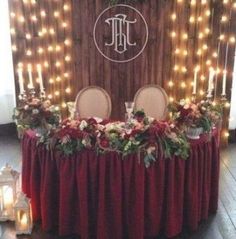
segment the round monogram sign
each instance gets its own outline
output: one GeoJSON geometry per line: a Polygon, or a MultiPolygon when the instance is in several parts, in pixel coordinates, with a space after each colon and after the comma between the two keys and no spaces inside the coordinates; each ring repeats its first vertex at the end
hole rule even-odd
{"type": "Polygon", "coordinates": [[[146,22],[144,18],[140,12],[136,9],[128,5],[123,4],[119,4],[110,7],[104,10],[98,17],[95,23],[93,32],[93,36],[95,44],[99,52],[107,59],[114,62],[122,63],[131,61],[138,57],[144,50],[148,40],[148,27],[146,22]]]}

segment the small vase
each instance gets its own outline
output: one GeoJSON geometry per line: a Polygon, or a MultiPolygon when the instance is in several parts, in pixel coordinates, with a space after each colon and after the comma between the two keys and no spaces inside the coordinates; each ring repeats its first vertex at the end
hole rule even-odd
{"type": "Polygon", "coordinates": [[[186,136],[190,139],[199,139],[201,134],[203,133],[203,128],[201,127],[193,128],[195,127],[191,127],[187,128],[186,132],[186,136]]]}

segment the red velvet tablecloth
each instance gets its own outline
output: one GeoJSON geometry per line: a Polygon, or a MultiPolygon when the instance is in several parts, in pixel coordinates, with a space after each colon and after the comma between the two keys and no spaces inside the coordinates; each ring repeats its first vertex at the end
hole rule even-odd
{"type": "Polygon", "coordinates": [[[219,147],[217,130],[213,132],[212,136],[204,135],[199,140],[191,141],[191,153],[189,159],[185,160],[177,158],[171,159],[160,158],[147,169],[143,163],[139,161],[136,155],[131,155],[122,160],[118,154],[112,152],[98,156],[94,151],[84,151],[68,158],[56,151],[48,151],[43,145],[37,146],[34,134],[30,131],[24,135],[22,143],[23,158],[22,181],[23,191],[31,198],[33,215],[34,220],[42,220],[43,231],[58,230],[60,235],[80,234],[81,239],[95,238],[100,239],[140,239],[157,236],[161,231],[168,237],[172,237],[180,233],[184,226],[192,230],[196,230],[200,221],[208,218],[209,214],[217,211],[219,177],[219,147]]]}

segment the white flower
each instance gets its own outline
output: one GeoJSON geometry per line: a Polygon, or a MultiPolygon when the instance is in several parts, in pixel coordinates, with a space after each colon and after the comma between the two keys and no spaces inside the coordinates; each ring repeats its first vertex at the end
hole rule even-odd
{"type": "Polygon", "coordinates": [[[39,110],[37,109],[33,109],[32,112],[32,114],[38,114],[39,112],[39,110]]]}
{"type": "Polygon", "coordinates": [[[184,106],[186,104],[185,99],[181,99],[179,104],[182,106],[184,106]]]}
{"type": "Polygon", "coordinates": [[[79,130],[84,130],[88,125],[86,121],[84,120],[82,120],[79,127],[81,129],[79,130]]]}
{"type": "Polygon", "coordinates": [[[147,154],[152,154],[152,152],[153,152],[157,149],[153,146],[149,146],[151,147],[147,148],[147,154]]]}
{"type": "Polygon", "coordinates": [[[24,110],[27,110],[29,107],[29,105],[25,105],[24,108],[24,110]]]}

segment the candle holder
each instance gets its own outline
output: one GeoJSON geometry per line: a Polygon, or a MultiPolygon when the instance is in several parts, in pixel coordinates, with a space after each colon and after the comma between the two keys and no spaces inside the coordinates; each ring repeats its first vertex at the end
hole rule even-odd
{"type": "Polygon", "coordinates": [[[29,94],[31,98],[34,98],[35,96],[35,89],[33,88],[29,88],[29,94]]]}
{"type": "Polygon", "coordinates": [[[41,90],[39,96],[41,100],[45,100],[46,96],[45,90],[43,90],[45,89],[41,90]]]}
{"type": "Polygon", "coordinates": [[[27,96],[25,90],[24,92],[19,94],[19,96],[18,96],[20,101],[23,102],[25,102],[27,100],[27,96]]]}
{"type": "Polygon", "coordinates": [[[196,97],[197,99],[196,94],[192,94],[192,98],[191,98],[193,103],[197,102],[196,101],[196,97]]]}

